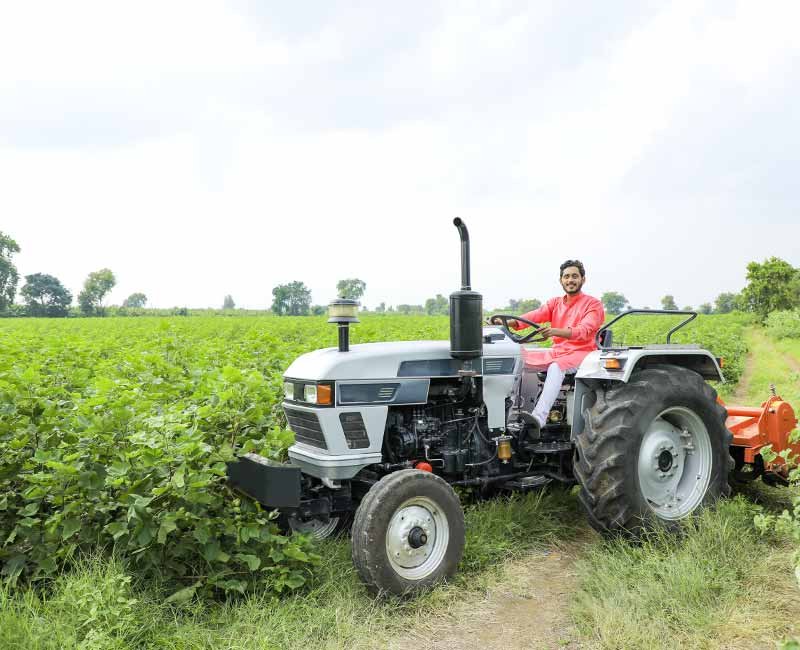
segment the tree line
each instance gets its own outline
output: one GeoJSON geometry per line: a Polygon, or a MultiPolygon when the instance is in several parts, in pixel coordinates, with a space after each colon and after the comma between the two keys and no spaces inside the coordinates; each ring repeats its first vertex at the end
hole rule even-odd
{"type": "MultiPolygon", "coordinates": [[[[747,284],[740,293],[722,292],[714,300],[699,305],[697,311],[704,314],[724,314],[733,311],[754,311],[763,321],[770,312],[800,308],[800,269],[777,257],[770,257],[762,263],[750,262],[747,266],[747,284]]],[[[42,273],[27,274],[19,293],[25,305],[14,304],[20,277],[12,259],[21,249],[13,238],[0,231],[0,316],[21,315],[40,317],[63,317],[69,315],[73,301],[72,293],[53,275],[42,273]]],[[[300,280],[285,284],[279,284],[272,289],[273,298],[270,310],[277,315],[301,316],[326,314],[327,306],[312,305],[311,290],[300,280]]],[[[116,284],[116,277],[110,269],[106,268],[89,273],[77,298],[79,313],[88,316],[101,316],[106,314],[104,299],[116,284]]],[[[449,315],[449,299],[438,293],[423,304],[401,304],[394,306],[382,302],[372,311],[379,313],[449,315]]],[[[336,283],[337,296],[359,301],[366,291],[366,282],[357,278],[347,278],[336,283]]],[[[624,295],[616,290],[602,293],[601,300],[607,313],[618,314],[632,307],[624,295]]],[[[510,299],[508,304],[492,311],[520,314],[535,310],[542,304],[538,299],[510,299]]],[[[115,307],[117,315],[125,315],[126,310],[142,310],[147,304],[147,295],[137,291],[126,298],[121,309],[115,307]]],[[[661,298],[661,309],[679,310],[674,295],[667,294],[661,298]]],[[[222,310],[233,310],[237,307],[231,294],[224,296],[222,310]]],[[[695,310],[690,306],[684,306],[682,310],[695,310]]],[[[184,307],[180,312],[189,313],[184,307]]]]}
{"type": "MultiPolygon", "coordinates": [[[[695,310],[703,314],[723,314],[735,311],[753,312],[762,320],[766,319],[767,315],[774,311],[791,310],[800,308],[800,269],[777,257],[770,257],[762,263],[753,261],[748,264],[746,278],[747,284],[740,293],[726,292],[720,293],[713,302],[703,303],[695,310]]],[[[631,307],[624,295],[618,292],[605,292],[601,299],[607,312],[611,314],[617,314],[631,307]]],[[[665,310],[678,310],[678,305],[673,295],[668,294],[661,298],[661,308],[665,310]]],[[[683,310],[694,311],[693,306],[683,306],[683,310]]]]}
{"type": "MultiPolygon", "coordinates": [[[[20,295],[24,302],[24,306],[14,304],[20,277],[12,259],[13,255],[19,253],[21,249],[16,241],[5,233],[0,232],[0,315],[27,315],[37,317],[63,317],[68,315],[73,301],[73,295],[56,276],[44,273],[36,273],[25,276],[23,285],[20,290],[20,295]]],[[[103,300],[116,284],[116,278],[110,269],[105,268],[89,273],[76,299],[81,313],[85,315],[103,315],[105,311],[103,300]]],[[[130,295],[123,303],[124,308],[143,308],[148,300],[145,294],[136,292],[130,295]]]]}

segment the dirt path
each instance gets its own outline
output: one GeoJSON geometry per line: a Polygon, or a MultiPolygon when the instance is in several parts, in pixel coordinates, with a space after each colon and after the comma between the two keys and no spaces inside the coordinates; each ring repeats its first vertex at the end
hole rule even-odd
{"type": "Polygon", "coordinates": [[[752,345],[747,355],[743,372],[730,399],[730,404],[737,405],[745,404],[748,400],[752,376],[755,369],[756,361],[755,356],[752,351],[752,345]]]}
{"type": "Polygon", "coordinates": [[[577,583],[577,575],[574,570],[575,560],[588,542],[584,540],[508,563],[497,583],[482,596],[458,604],[451,610],[435,618],[401,638],[394,639],[387,647],[393,650],[499,650],[569,648],[574,649],[587,647],[578,640],[580,635],[569,618],[570,598],[577,583]]]}

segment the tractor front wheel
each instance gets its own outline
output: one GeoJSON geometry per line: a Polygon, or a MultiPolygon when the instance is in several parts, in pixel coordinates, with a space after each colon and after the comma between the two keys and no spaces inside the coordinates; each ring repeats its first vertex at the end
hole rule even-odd
{"type": "Polygon", "coordinates": [[[389,474],[373,485],[357,509],[352,528],[352,558],[361,579],[371,592],[404,595],[419,591],[452,576],[455,572],[463,554],[465,539],[464,515],[459,500],[451,486],[434,474],[420,470],[408,469],[389,474]]]}
{"type": "Polygon", "coordinates": [[[635,536],[650,524],[657,522],[670,527],[702,506],[729,494],[728,475],[734,464],[728,450],[733,437],[725,426],[726,410],[717,402],[715,390],[697,373],[679,366],[661,365],[635,372],[628,383],[604,384],[596,388],[593,406],[584,409],[585,429],[576,438],[575,474],[581,486],[580,497],[593,527],[602,532],[622,532],[635,536]]]}

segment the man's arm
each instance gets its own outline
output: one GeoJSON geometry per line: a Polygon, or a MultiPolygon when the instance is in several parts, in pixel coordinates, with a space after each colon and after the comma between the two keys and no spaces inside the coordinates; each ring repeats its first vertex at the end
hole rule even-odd
{"type": "MultiPolygon", "coordinates": [[[[521,315],[520,317],[535,323],[550,322],[552,314],[551,301],[549,300],[538,308],[534,310],[521,315]]],[[[509,326],[515,330],[523,329],[529,327],[526,324],[515,321],[510,321],[509,326]]]]}

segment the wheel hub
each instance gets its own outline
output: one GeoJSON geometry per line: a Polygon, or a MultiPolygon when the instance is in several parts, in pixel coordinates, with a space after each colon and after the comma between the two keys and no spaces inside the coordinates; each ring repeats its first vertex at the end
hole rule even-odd
{"type": "Polygon", "coordinates": [[[658,456],[658,460],[657,464],[660,472],[664,473],[668,472],[671,468],[673,463],[673,456],[671,452],[667,450],[663,450],[658,456]]]}
{"type": "Polygon", "coordinates": [[[700,417],[690,409],[683,407],[674,407],[665,410],[654,419],[646,430],[641,442],[638,464],[638,481],[641,492],[651,509],[662,519],[677,520],[689,514],[702,502],[709,484],[712,464],[711,444],[707,428],[700,417]]]}
{"type": "Polygon", "coordinates": [[[409,544],[413,549],[417,549],[423,546],[427,543],[427,535],[424,529],[420,526],[416,526],[411,529],[408,539],[409,544]]]}
{"type": "Polygon", "coordinates": [[[449,528],[446,517],[436,503],[426,497],[416,497],[404,503],[396,510],[389,523],[385,539],[387,557],[396,571],[408,579],[421,579],[436,569],[444,557],[449,537],[449,528]]]}

